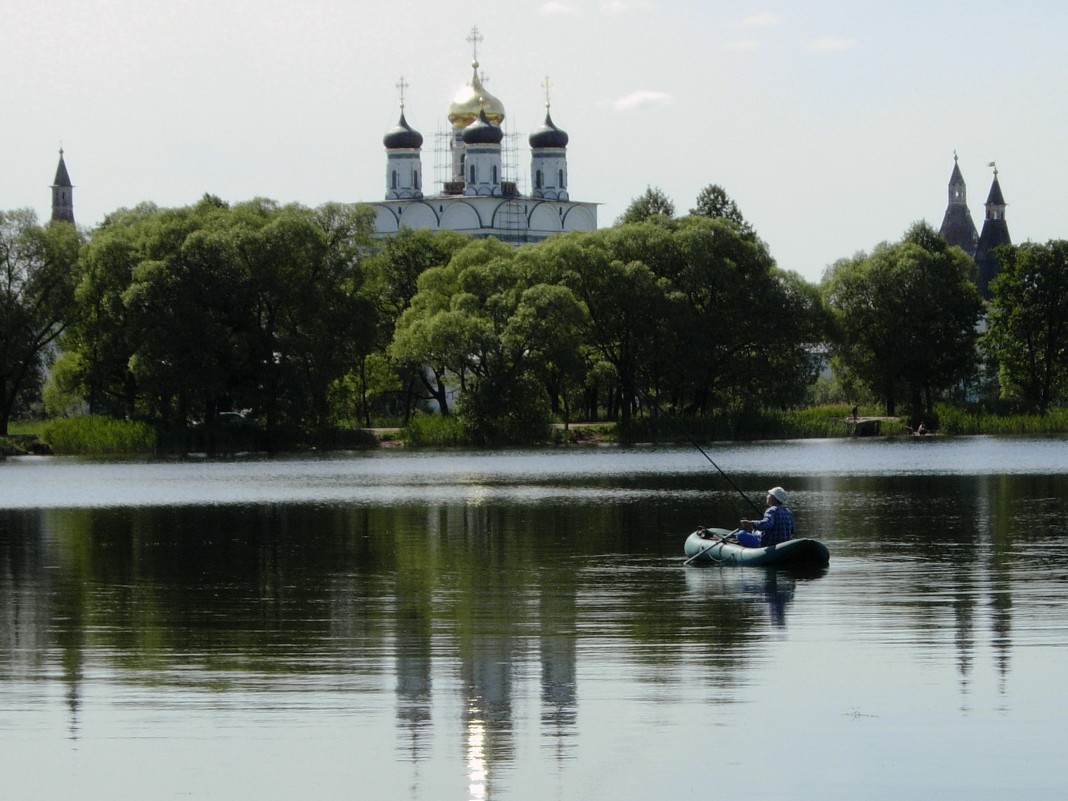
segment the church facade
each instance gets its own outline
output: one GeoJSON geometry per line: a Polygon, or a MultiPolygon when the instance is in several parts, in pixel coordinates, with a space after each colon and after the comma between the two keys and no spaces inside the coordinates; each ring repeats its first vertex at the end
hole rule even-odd
{"type": "MultiPolygon", "coordinates": [[[[476,48],[471,81],[462,88],[448,109],[448,177],[434,193],[424,194],[422,155],[423,136],[408,123],[405,115],[402,78],[399,123],[382,137],[386,155],[386,199],[374,203],[376,236],[389,236],[404,227],[456,231],[478,237],[492,236],[513,244],[537,242],[555,234],[573,231],[591,231],[597,228],[597,203],[570,200],[567,163],[568,134],[553,122],[549,109],[547,86],[545,123],[528,137],[531,154],[530,175],[531,192],[522,195],[515,179],[505,175],[502,155],[504,104],[487,91],[480,75],[476,48]]],[[[475,28],[469,41],[481,41],[475,28]]]]}
{"type": "Polygon", "coordinates": [[[949,183],[949,200],[940,231],[950,245],[957,245],[974,260],[978,269],[977,285],[984,298],[991,298],[990,284],[1000,271],[994,248],[1012,243],[1005,217],[1006,205],[998,177],[998,170],[992,162],[993,180],[985,205],[985,217],[981,232],[977,232],[968,206],[966,185],[959,167],[957,156],[954,153],[954,164],[949,183]]]}

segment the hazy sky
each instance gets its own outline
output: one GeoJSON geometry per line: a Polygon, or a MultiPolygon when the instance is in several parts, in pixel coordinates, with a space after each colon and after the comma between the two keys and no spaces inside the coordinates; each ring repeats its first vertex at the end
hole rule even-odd
{"type": "Polygon", "coordinates": [[[571,198],[599,203],[599,223],[607,227],[646,186],[659,186],[686,212],[703,186],[718,182],[734,198],[781,265],[815,282],[829,263],[899,237],[915,219],[941,224],[955,149],[959,155],[973,217],[980,228],[992,175],[988,163],[997,161],[1013,241],[1068,238],[1068,118],[1068,4],[1056,2],[840,1],[502,0],[491,2],[293,0],[0,0],[0,210],[31,206],[46,220],[60,144],[75,187],[75,214],[81,226],[96,226],[109,211],[148,200],[163,206],[187,205],[209,191],[231,202],[259,196],[305,204],[382,199],[386,187],[382,136],[399,117],[397,81],[406,78],[406,117],[425,137],[423,160],[427,186],[434,175],[436,133],[447,131],[447,105],[471,75],[469,31],[476,24],[483,37],[478,53],[487,88],[507,107],[506,129],[517,134],[520,185],[530,187],[527,137],[544,119],[544,79],[550,77],[553,120],[567,132],[571,198]]]}

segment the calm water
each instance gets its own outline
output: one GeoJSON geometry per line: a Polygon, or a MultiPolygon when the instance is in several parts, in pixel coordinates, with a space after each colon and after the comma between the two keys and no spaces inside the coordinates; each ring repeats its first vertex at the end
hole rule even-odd
{"type": "Polygon", "coordinates": [[[0,786],[3,798],[24,799],[537,799],[1060,799],[1068,786],[1064,721],[1068,701],[1068,440],[968,438],[911,442],[819,441],[712,447],[708,453],[755,502],[772,483],[788,487],[799,527],[830,545],[831,567],[817,576],[750,569],[682,566],[684,536],[698,524],[728,526],[752,512],[696,449],[615,448],[482,454],[381,452],[368,456],[219,461],[101,462],[40,458],[0,461],[0,786]]]}

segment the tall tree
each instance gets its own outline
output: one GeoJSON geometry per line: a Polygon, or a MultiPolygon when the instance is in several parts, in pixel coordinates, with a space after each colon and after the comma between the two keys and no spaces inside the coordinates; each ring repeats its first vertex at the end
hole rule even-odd
{"type": "MultiPolygon", "coordinates": [[[[471,241],[469,236],[451,231],[403,228],[397,234],[382,241],[377,252],[368,261],[368,283],[366,293],[377,309],[379,322],[376,358],[380,359],[386,356],[401,314],[407,309],[418,290],[418,278],[430,268],[446,266],[455,253],[471,241]]],[[[444,395],[444,385],[428,372],[425,365],[416,363],[403,364],[389,358],[385,369],[377,372],[382,376],[392,375],[392,380],[372,389],[383,392],[393,387],[403,387],[405,422],[409,417],[415,401],[432,399],[444,395]]],[[[359,383],[365,414],[369,414],[371,388],[367,379],[368,364],[364,359],[360,365],[359,383]]]]}
{"type": "Polygon", "coordinates": [[[897,402],[904,396],[916,410],[933,411],[934,402],[941,392],[973,376],[976,365],[976,326],[983,307],[972,277],[973,265],[959,249],[952,248],[925,223],[916,223],[899,243],[879,245],[870,256],[862,255],[835,263],[824,278],[824,294],[835,316],[838,334],[833,350],[837,362],[884,400],[887,415],[895,415],[897,402]]]}
{"type": "Polygon", "coordinates": [[[1001,248],[997,251],[1001,272],[992,285],[993,293],[983,346],[997,364],[1000,389],[1004,397],[1018,399],[1043,413],[1068,390],[1068,240],[1055,240],[1045,244],[1029,243],[1001,248]]]}
{"type": "Polygon", "coordinates": [[[695,208],[690,210],[690,215],[708,217],[714,219],[725,219],[738,227],[739,232],[748,238],[755,238],[756,234],[754,229],[742,214],[736,203],[727,193],[724,188],[716,184],[710,184],[702,189],[697,198],[695,208]]]}
{"type": "Polygon", "coordinates": [[[648,221],[658,217],[666,219],[675,218],[675,206],[672,200],[658,187],[648,187],[644,193],[631,201],[630,205],[616,221],[617,225],[629,223],[635,223],[648,221]]]}
{"type": "Polygon", "coordinates": [[[6,435],[16,400],[31,378],[39,379],[43,361],[75,312],[74,291],[78,278],[78,251],[82,238],[73,224],[62,222],[41,226],[31,210],[0,212],[0,435],[6,435]]]}

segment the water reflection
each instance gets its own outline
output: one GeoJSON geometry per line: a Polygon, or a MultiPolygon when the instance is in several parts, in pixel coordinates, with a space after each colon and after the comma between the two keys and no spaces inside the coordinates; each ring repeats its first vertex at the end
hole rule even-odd
{"type": "MultiPolygon", "coordinates": [[[[44,728],[42,712],[61,703],[67,738],[123,741],[126,731],[174,739],[162,718],[172,715],[191,728],[227,709],[251,728],[268,718],[281,739],[341,717],[357,763],[385,733],[394,759],[361,766],[398,780],[411,798],[440,797],[439,775],[462,768],[466,798],[544,798],[545,792],[517,788],[516,775],[533,764],[545,775],[597,787],[591,768],[660,727],[682,741],[707,741],[709,727],[743,727],[730,708],[759,709],[751,691],[793,657],[812,674],[805,693],[831,707],[892,709],[897,676],[948,671],[959,712],[1011,714],[1023,704],[1015,669],[1034,677],[1043,652],[1063,653],[1068,550],[1058,507],[1068,490],[1067,475],[789,475],[799,525],[832,546],[832,566],[813,575],[714,566],[682,568],[682,540],[695,524],[737,519],[739,499],[704,477],[648,473],[619,478],[629,491],[587,504],[590,476],[581,477],[573,498],[560,478],[553,485],[567,500],[534,501],[518,486],[511,501],[460,502],[189,504],[0,510],[0,706],[13,712],[0,731],[5,744],[44,728]],[[874,681],[857,684],[856,653],[878,654],[866,668],[874,681]]],[[[908,689],[920,699],[939,701],[948,690],[929,676],[908,689]]],[[[601,776],[609,796],[638,798],[636,789],[601,776]]],[[[745,488],[764,486],[767,476],[742,474],[745,488]]],[[[658,761],[673,758],[648,742],[658,761]]],[[[673,798],[693,794],[675,786],[673,798]]]]}

